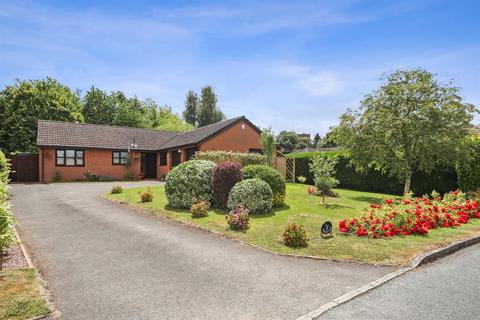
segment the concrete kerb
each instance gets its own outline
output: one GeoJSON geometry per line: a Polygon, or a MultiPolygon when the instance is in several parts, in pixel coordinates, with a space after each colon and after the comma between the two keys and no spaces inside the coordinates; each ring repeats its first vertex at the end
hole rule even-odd
{"type": "Polygon", "coordinates": [[[480,243],[480,235],[472,238],[456,242],[446,247],[434,250],[422,255],[420,255],[415,258],[410,266],[399,269],[361,287],[346,293],[339,297],[300,317],[296,320],[311,320],[318,319],[321,315],[337,306],[349,301],[390,281],[420,266],[451,254],[457,251],[470,246],[480,243]]]}

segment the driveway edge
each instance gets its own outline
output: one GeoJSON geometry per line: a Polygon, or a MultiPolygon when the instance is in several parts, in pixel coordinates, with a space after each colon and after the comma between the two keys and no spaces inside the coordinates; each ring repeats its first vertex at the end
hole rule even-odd
{"type": "Polygon", "coordinates": [[[38,320],[45,319],[51,317],[54,319],[60,315],[58,311],[55,308],[51,301],[49,293],[44,287],[45,281],[40,274],[34,265],[25,247],[17,230],[16,226],[14,226],[14,232],[23,255],[26,261],[29,268],[34,269],[39,281],[40,293],[45,300],[50,310],[50,312],[46,314],[27,319],[30,320],[38,320]]]}
{"type": "Polygon", "coordinates": [[[141,208],[126,202],[116,200],[107,198],[103,193],[100,197],[114,204],[134,210],[142,214],[147,214],[156,218],[161,219],[181,225],[188,228],[220,237],[240,243],[274,255],[298,259],[306,259],[324,261],[330,261],[338,263],[346,263],[364,265],[389,267],[396,268],[400,267],[400,265],[380,263],[371,263],[359,261],[343,259],[338,259],[315,256],[293,254],[287,253],[275,252],[260,246],[235,238],[210,230],[182,221],[177,220],[172,218],[157,214],[152,210],[145,208],[141,208]]]}
{"type": "Polygon", "coordinates": [[[346,293],[339,297],[300,317],[296,320],[311,320],[318,319],[321,315],[337,306],[349,301],[386,283],[393,279],[398,277],[418,267],[446,256],[465,248],[480,243],[480,236],[476,236],[465,240],[458,241],[448,246],[439,249],[433,250],[425,254],[420,255],[415,258],[410,266],[399,269],[361,287],[346,293]]]}

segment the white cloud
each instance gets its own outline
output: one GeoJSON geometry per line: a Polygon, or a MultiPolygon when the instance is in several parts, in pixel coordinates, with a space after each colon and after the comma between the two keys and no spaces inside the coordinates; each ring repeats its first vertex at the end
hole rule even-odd
{"type": "Polygon", "coordinates": [[[337,94],[345,87],[346,83],[340,79],[335,73],[327,70],[316,71],[311,68],[299,65],[291,64],[283,64],[273,69],[275,73],[282,75],[292,80],[295,85],[313,96],[329,96],[337,94]]]}

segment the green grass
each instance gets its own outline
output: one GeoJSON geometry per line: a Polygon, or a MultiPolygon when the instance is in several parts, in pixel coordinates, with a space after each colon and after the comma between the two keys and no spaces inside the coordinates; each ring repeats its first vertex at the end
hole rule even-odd
{"type": "Polygon", "coordinates": [[[28,268],[20,268],[22,269],[7,270],[0,272],[0,319],[28,319],[37,316],[45,315],[51,312],[45,299],[40,292],[40,286],[34,269],[28,268]]]}
{"type": "Polygon", "coordinates": [[[421,236],[396,237],[389,239],[372,239],[336,234],[339,220],[350,217],[357,216],[371,203],[379,203],[385,198],[393,196],[381,194],[338,189],[339,198],[327,198],[326,203],[322,205],[320,197],[307,194],[307,186],[300,184],[287,184],[287,192],[286,205],[267,214],[251,215],[250,228],[245,232],[232,231],[227,228],[223,211],[211,210],[208,217],[193,219],[187,210],[181,210],[168,208],[163,186],[153,187],[154,201],[150,203],[140,203],[137,192],[146,188],[139,188],[125,189],[123,193],[114,195],[106,194],[106,198],[119,202],[127,203],[136,207],[145,209],[155,214],[190,224],[262,247],[275,252],[302,255],[316,256],[326,258],[384,264],[401,265],[407,264],[419,253],[443,246],[462,238],[466,238],[480,234],[480,221],[476,220],[459,228],[437,229],[430,231],[428,235],[421,236]],[[281,235],[285,227],[290,222],[296,222],[304,225],[309,239],[307,247],[294,249],[285,246],[281,241],[281,235]],[[321,224],[328,220],[334,224],[335,237],[328,239],[323,239],[320,234],[321,224]]]}

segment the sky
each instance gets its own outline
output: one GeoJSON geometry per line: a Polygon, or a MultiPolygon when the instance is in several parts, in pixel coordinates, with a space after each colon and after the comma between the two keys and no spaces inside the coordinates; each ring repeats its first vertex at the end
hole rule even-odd
{"type": "MultiPolygon", "coordinates": [[[[84,92],[93,85],[107,91],[120,90],[131,96],[151,97],[160,105],[168,104],[178,114],[183,110],[186,91],[191,90],[199,92],[204,85],[212,85],[218,96],[218,105],[228,117],[244,115],[261,128],[272,127],[274,131],[294,130],[300,133],[325,134],[347,108],[356,108],[363,97],[380,85],[382,76],[397,69],[424,68],[436,74],[441,82],[454,81],[465,101],[480,106],[480,1],[405,0],[401,1],[319,1],[68,1],[0,1],[0,88],[12,83],[17,79],[38,79],[50,76],[70,87],[84,92]]],[[[474,122],[480,123],[478,115],[474,122]]]]}

